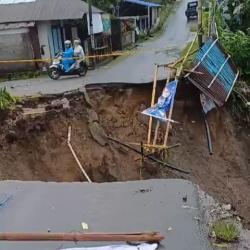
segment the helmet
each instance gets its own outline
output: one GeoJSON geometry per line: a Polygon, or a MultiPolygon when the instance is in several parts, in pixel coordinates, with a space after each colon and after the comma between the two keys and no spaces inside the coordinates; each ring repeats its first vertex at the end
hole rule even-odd
{"type": "Polygon", "coordinates": [[[66,47],[71,47],[71,41],[70,40],[66,40],[64,43],[66,47]]]}
{"type": "Polygon", "coordinates": [[[81,43],[82,42],[78,39],[75,39],[74,41],[74,45],[80,45],[81,43]]]}

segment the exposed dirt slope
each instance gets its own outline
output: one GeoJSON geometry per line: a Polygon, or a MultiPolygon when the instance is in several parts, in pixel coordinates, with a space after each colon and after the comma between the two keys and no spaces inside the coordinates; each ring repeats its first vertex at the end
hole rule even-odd
{"type": "MultiPolygon", "coordinates": [[[[98,119],[95,114],[90,112],[83,95],[77,95],[69,97],[70,103],[70,110],[53,110],[43,114],[23,116],[21,111],[13,113],[9,119],[3,121],[0,130],[1,134],[0,139],[0,179],[38,180],[47,181],[75,181],[84,180],[67,146],[68,125],[72,125],[72,143],[80,159],[91,178],[96,182],[134,180],[140,178],[140,168],[141,164],[138,155],[114,143],[109,142],[103,147],[95,141],[90,132],[89,120],[97,121],[108,135],[120,139],[125,142],[135,142],[146,141],[147,129],[147,118],[138,113],[150,104],[151,88],[145,86],[123,89],[101,89],[88,91],[94,111],[98,114],[98,119]]],[[[208,192],[221,201],[230,203],[250,222],[250,165],[250,131],[235,124],[230,114],[225,108],[213,111],[209,115],[209,121],[211,128],[214,151],[214,155],[210,156],[208,152],[204,126],[198,99],[198,94],[194,89],[185,85],[179,89],[174,112],[174,119],[183,123],[179,125],[173,125],[170,138],[170,144],[181,143],[181,147],[170,150],[169,161],[176,166],[191,172],[190,176],[177,175],[163,168],[151,163],[146,163],[142,172],[142,178],[167,178],[171,177],[188,178],[200,185],[202,189],[208,192]]],[[[164,126],[162,125],[159,138],[163,138],[164,126]]],[[[48,98],[41,104],[47,104],[51,102],[48,98]]],[[[24,106],[38,106],[31,102],[24,106]]]]}

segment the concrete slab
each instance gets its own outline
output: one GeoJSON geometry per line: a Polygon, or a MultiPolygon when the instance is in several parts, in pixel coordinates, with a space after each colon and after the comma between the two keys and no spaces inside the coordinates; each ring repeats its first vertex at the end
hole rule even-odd
{"type": "MultiPolygon", "coordinates": [[[[141,181],[118,183],[91,184],[87,183],[53,183],[31,182],[5,181],[0,183],[0,201],[10,197],[5,203],[0,206],[0,230],[3,232],[45,232],[49,229],[53,232],[70,232],[81,231],[81,223],[84,222],[89,225],[89,232],[99,231],[104,232],[124,232],[147,231],[158,231],[165,235],[166,239],[162,243],[160,249],[183,250],[192,250],[211,249],[208,242],[206,229],[198,219],[202,215],[199,206],[199,196],[197,188],[192,183],[182,180],[150,180],[148,181],[141,181]],[[182,200],[187,194],[187,204],[182,200]],[[189,208],[182,207],[187,205],[189,208]]],[[[44,250],[59,249],[67,247],[71,247],[96,245],[105,245],[102,243],[82,243],[40,242],[36,243],[28,242],[0,242],[0,249],[11,250],[44,250]]]]}

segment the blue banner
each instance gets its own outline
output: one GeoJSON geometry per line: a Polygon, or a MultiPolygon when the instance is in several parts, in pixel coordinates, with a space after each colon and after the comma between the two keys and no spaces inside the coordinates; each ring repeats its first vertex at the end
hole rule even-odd
{"type": "Polygon", "coordinates": [[[166,113],[169,111],[171,106],[172,100],[174,101],[175,96],[177,87],[178,80],[174,81],[173,81],[167,84],[163,90],[162,94],[159,98],[157,103],[154,106],[143,111],[142,114],[147,115],[153,117],[162,121],[167,121],[166,113]]]}

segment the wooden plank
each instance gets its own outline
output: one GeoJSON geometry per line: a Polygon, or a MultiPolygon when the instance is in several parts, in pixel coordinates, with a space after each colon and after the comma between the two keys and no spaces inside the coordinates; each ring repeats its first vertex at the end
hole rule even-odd
{"type": "Polygon", "coordinates": [[[103,241],[114,242],[125,241],[140,242],[159,242],[165,238],[159,232],[145,233],[134,233],[129,234],[117,233],[64,233],[10,233],[0,233],[0,241],[72,241],[76,242],[81,241],[103,241]]]}

